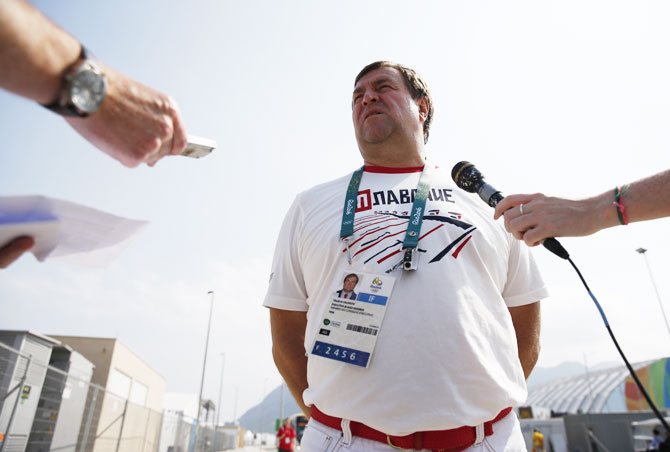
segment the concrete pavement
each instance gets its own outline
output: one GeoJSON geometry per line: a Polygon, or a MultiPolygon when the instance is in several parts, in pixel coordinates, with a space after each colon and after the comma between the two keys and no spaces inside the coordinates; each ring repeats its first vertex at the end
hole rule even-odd
{"type": "Polygon", "coordinates": [[[260,452],[273,451],[277,451],[277,447],[273,445],[260,446],[258,445],[247,445],[242,448],[234,449],[228,451],[239,452],[260,452]]]}

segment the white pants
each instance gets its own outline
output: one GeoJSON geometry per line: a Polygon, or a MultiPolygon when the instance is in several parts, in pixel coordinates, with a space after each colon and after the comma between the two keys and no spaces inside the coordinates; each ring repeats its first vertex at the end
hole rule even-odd
{"type": "MultiPolygon", "coordinates": [[[[300,452],[399,452],[386,444],[354,436],[347,445],[343,433],[336,429],[331,428],[317,421],[310,419],[301,441],[300,452]]],[[[468,448],[462,452],[523,452],[527,451],[518,420],[513,410],[504,418],[493,424],[494,435],[487,436],[481,444],[468,448]]]]}

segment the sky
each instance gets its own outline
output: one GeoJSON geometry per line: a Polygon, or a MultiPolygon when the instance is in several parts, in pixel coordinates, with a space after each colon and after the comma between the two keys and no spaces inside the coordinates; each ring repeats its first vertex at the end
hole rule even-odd
{"type": "MultiPolygon", "coordinates": [[[[168,392],[199,392],[210,302],[209,290],[214,292],[211,334],[203,396],[217,402],[223,366],[221,421],[239,416],[282,382],[272,360],[268,313],[262,306],[275,242],[283,216],[298,192],[356,169],[362,164],[353,133],[350,104],[354,76],[368,63],[382,59],[400,62],[419,71],[431,89],[436,111],[426,152],[438,165],[450,168],[461,159],[473,162],[503,193],[537,192],[574,198],[591,196],[670,167],[670,27],[670,5],[660,1],[454,1],[342,0],[334,2],[248,0],[107,2],[66,1],[33,3],[76,37],[108,65],[177,99],[189,133],[217,140],[218,148],[204,159],[167,158],[153,168],[128,169],[97,150],[71,130],[60,117],[22,98],[0,91],[0,134],[4,146],[0,168],[0,196],[41,194],[86,205],[124,217],[150,221],[150,225],[108,269],[90,269],[25,257],[0,274],[0,329],[29,330],[44,334],[117,337],[166,378],[168,392]]],[[[670,355],[670,336],[643,257],[634,250],[647,247],[647,257],[664,309],[669,311],[670,279],[665,277],[670,257],[667,219],[608,229],[590,237],[561,239],[600,301],[621,346],[632,363],[670,355]]],[[[533,251],[552,295],[542,303],[542,352],[537,366],[550,367],[566,361],[588,363],[621,362],[595,307],[569,264],[540,248],[533,251]]]]}

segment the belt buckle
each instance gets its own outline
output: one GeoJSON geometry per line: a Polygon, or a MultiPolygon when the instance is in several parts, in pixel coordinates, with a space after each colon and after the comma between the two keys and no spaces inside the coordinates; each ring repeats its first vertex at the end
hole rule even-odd
{"type": "Polygon", "coordinates": [[[409,449],[405,449],[401,447],[395,446],[391,441],[390,435],[386,435],[388,445],[392,448],[396,450],[411,450],[409,449]]]}

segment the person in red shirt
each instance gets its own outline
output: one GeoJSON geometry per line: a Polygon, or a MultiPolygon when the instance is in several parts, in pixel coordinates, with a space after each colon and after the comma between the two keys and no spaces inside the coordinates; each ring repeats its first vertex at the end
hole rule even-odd
{"type": "Polygon", "coordinates": [[[277,434],[279,441],[278,452],[289,452],[295,450],[295,444],[296,434],[295,430],[291,425],[290,419],[286,418],[283,425],[280,428],[277,434]]]}

